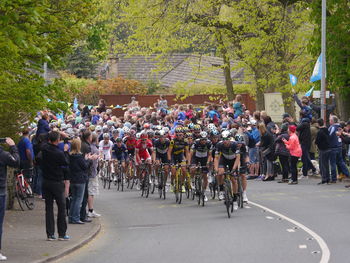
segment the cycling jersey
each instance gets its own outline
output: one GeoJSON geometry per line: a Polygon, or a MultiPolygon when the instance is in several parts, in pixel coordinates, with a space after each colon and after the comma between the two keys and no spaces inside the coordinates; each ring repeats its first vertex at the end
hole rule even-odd
{"type": "Polygon", "coordinates": [[[138,140],[136,144],[136,149],[138,149],[138,156],[139,156],[141,160],[146,160],[151,158],[150,153],[150,151],[153,146],[151,140],[148,139],[144,141],[142,140],[138,140]]]}
{"type": "Polygon", "coordinates": [[[175,156],[183,155],[185,151],[185,149],[188,149],[188,143],[184,140],[180,140],[176,138],[172,139],[174,140],[171,140],[169,148],[172,150],[172,155],[175,156]]]}
{"type": "Polygon", "coordinates": [[[156,139],[158,140],[155,140],[154,144],[154,148],[156,152],[157,155],[160,155],[167,154],[170,143],[171,142],[167,139],[166,139],[162,142],[161,143],[160,139],[156,139]]]}
{"type": "Polygon", "coordinates": [[[129,154],[134,155],[136,144],[137,140],[134,138],[129,137],[125,137],[123,140],[124,143],[126,147],[129,154]]]}
{"type": "Polygon", "coordinates": [[[117,144],[114,144],[114,145],[112,149],[112,157],[117,160],[122,161],[127,159],[127,149],[125,145],[126,144],[121,144],[121,145],[119,148],[117,144]]]}
{"type": "Polygon", "coordinates": [[[216,155],[219,155],[226,159],[231,160],[235,159],[237,154],[239,153],[239,150],[236,142],[230,142],[230,143],[227,147],[222,140],[216,146],[216,155]]]}
{"type": "Polygon", "coordinates": [[[203,144],[202,142],[201,144],[201,139],[197,139],[192,146],[191,149],[194,153],[193,157],[194,156],[197,158],[208,158],[208,152],[212,149],[212,145],[210,141],[208,140],[203,144]]]}
{"type": "Polygon", "coordinates": [[[111,150],[113,146],[113,143],[109,140],[106,144],[104,140],[103,140],[99,142],[99,148],[100,154],[101,152],[105,160],[110,160],[111,158],[111,150]]]}

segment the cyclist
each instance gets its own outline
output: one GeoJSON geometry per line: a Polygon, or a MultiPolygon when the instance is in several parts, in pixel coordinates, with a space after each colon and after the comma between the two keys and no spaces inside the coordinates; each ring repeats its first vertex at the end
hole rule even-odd
{"type": "Polygon", "coordinates": [[[199,124],[195,124],[193,127],[193,136],[194,140],[198,139],[200,138],[201,126],[199,124]]]}
{"type": "MultiPolygon", "coordinates": [[[[240,158],[238,145],[235,141],[231,141],[231,136],[230,132],[226,130],[222,132],[222,141],[219,142],[216,147],[216,153],[215,157],[214,168],[217,173],[217,179],[219,187],[219,200],[223,200],[224,198],[223,188],[225,168],[228,166],[229,171],[235,171],[239,166],[240,158]]],[[[237,184],[235,179],[231,175],[230,179],[232,183],[232,187],[234,196],[233,202],[234,206],[234,209],[238,209],[238,205],[236,201],[237,199],[236,192],[237,194],[237,184]]]]}
{"type": "MultiPolygon", "coordinates": [[[[171,169],[171,191],[175,190],[174,189],[174,182],[176,174],[176,169],[175,165],[179,164],[183,166],[181,167],[182,171],[182,176],[180,179],[183,183],[187,172],[186,167],[186,157],[189,153],[188,144],[185,140],[184,137],[183,127],[178,127],[176,128],[175,129],[175,138],[170,141],[170,145],[169,146],[167,156],[168,154],[168,160],[171,160],[171,164],[173,165],[171,169]]],[[[182,184],[182,191],[185,192],[185,188],[182,184]]]]}
{"type": "MultiPolygon", "coordinates": [[[[165,174],[165,182],[167,181],[169,170],[169,162],[167,153],[170,145],[170,141],[165,136],[165,131],[161,130],[157,132],[158,139],[155,140],[153,149],[152,154],[152,159],[155,166],[156,171],[157,173],[160,163],[162,163],[166,166],[164,166],[165,174]]],[[[162,185],[159,185],[159,189],[161,189],[162,185]]]]}
{"type": "MultiPolygon", "coordinates": [[[[208,183],[208,178],[207,176],[209,163],[211,160],[211,152],[212,146],[211,142],[207,139],[207,132],[203,131],[200,134],[201,138],[196,140],[192,146],[191,151],[189,155],[188,165],[192,164],[193,165],[198,165],[202,166],[201,173],[202,171],[203,185],[203,189],[204,199],[206,203],[208,200],[207,196],[205,195],[205,191],[207,187],[208,183]]],[[[196,168],[191,166],[190,171],[190,172],[193,179],[196,169],[196,168]]]]}
{"type": "Polygon", "coordinates": [[[99,144],[100,159],[101,159],[108,162],[109,167],[110,165],[112,177],[115,175],[113,175],[114,171],[114,168],[110,161],[112,157],[112,152],[113,144],[111,140],[110,141],[110,137],[109,133],[104,133],[103,136],[103,140],[100,141],[99,144]]]}
{"type": "Polygon", "coordinates": [[[120,162],[121,162],[123,172],[124,170],[125,172],[126,165],[125,167],[126,160],[127,162],[128,154],[127,149],[121,138],[116,138],[115,140],[115,144],[113,145],[112,152],[112,158],[120,162]]]}
{"type": "Polygon", "coordinates": [[[136,144],[135,151],[135,161],[137,168],[137,173],[140,180],[140,184],[143,180],[144,179],[140,177],[140,171],[139,167],[143,160],[147,164],[148,168],[148,172],[151,173],[151,165],[152,161],[151,156],[151,150],[153,146],[152,143],[148,138],[148,137],[147,133],[143,132],[142,132],[139,139],[136,144]]]}
{"type": "Polygon", "coordinates": [[[243,202],[247,203],[248,201],[247,195],[246,193],[247,185],[247,181],[246,176],[248,169],[249,158],[244,138],[241,134],[237,134],[235,137],[239,151],[240,157],[240,161],[239,174],[241,178],[243,191],[243,202]]]}

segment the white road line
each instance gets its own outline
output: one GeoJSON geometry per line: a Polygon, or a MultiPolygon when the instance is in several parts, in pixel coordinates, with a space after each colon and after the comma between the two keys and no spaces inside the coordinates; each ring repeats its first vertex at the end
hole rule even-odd
{"type": "Polygon", "coordinates": [[[299,248],[302,249],[306,249],[307,247],[307,245],[299,245],[299,248]]]}
{"type": "Polygon", "coordinates": [[[268,219],[273,220],[274,218],[275,217],[267,216],[266,215],[266,219],[268,219]]]}
{"type": "Polygon", "coordinates": [[[309,234],[316,240],[320,247],[322,251],[322,256],[320,262],[321,263],[328,263],[330,259],[330,251],[325,241],[316,233],[304,225],[294,220],[275,211],[266,207],[251,201],[250,200],[250,204],[265,210],[271,213],[288,221],[302,229],[309,234]]]}
{"type": "Polygon", "coordinates": [[[293,229],[287,229],[287,232],[291,232],[289,233],[294,232],[296,231],[293,229]]]}

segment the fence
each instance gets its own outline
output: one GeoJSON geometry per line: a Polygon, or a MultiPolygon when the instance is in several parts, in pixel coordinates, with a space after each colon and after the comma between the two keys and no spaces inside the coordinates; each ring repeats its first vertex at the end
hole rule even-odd
{"type": "MultiPolygon", "coordinates": [[[[141,107],[153,107],[159,98],[159,95],[101,95],[100,98],[105,100],[107,106],[113,105],[114,106],[120,105],[121,106],[131,103],[131,97],[135,97],[141,107]]],[[[202,105],[206,102],[219,103],[220,99],[225,99],[225,95],[216,95],[197,95],[189,96],[184,99],[179,98],[175,95],[166,95],[162,96],[168,101],[168,106],[176,104],[185,104],[202,105]]],[[[252,113],[256,108],[255,100],[248,94],[242,94],[242,100],[248,110],[249,109],[252,113]]],[[[121,109],[114,109],[112,113],[116,116],[123,116],[125,110],[121,109]]]]}

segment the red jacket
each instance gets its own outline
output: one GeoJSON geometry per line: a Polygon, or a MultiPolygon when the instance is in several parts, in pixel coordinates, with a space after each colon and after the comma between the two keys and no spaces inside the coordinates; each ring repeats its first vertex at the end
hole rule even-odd
{"type": "Polygon", "coordinates": [[[291,155],[291,156],[300,157],[302,156],[302,150],[299,142],[298,135],[297,137],[296,133],[292,133],[290,136],[288,141],[284,140],[284,142],[291,155]]]}

